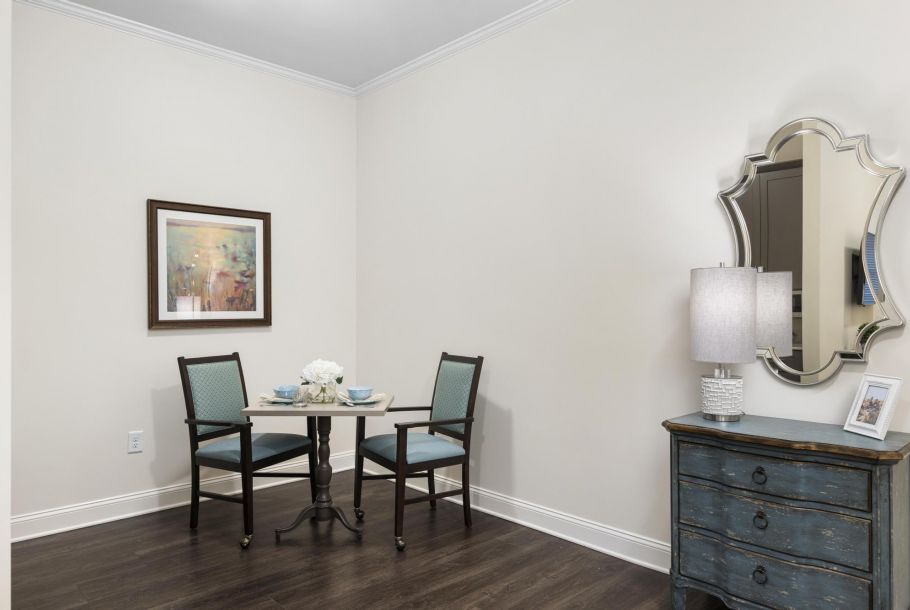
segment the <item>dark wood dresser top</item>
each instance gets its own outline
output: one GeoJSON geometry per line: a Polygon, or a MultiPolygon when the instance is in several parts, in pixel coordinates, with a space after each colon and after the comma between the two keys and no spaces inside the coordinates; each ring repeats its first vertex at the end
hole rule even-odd
{"type": "Polygon", "coordinates": [[[753,443],[781,448],[860,458],[885,463],[898,462],[910,454],[910,434],[898,432],[889,432],[883,441],[845,431],[840,425],[749,415],[744,415],[740,422],[717,422],[704,419],[698,412],[664,421],[662,425],[671,432],[695,434],[729,440],[753,443]]]}

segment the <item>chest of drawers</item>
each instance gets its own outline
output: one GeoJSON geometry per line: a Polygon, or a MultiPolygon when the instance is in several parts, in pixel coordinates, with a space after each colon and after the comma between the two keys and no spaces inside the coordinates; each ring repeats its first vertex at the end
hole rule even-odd
{"type": "Polygon", "coordinates": [[[910,434],[890,433],[884,442],[845,432],[840,426],[746,415],[740,422],[723,423],[704,420],[699,413],[665,421],[663,425],[671,432],[672,584],[673,610],[684,610],[687,589],[698,589],[717,596],[733,609],[905,610],[910,607],[910,458],[910,434]]]}

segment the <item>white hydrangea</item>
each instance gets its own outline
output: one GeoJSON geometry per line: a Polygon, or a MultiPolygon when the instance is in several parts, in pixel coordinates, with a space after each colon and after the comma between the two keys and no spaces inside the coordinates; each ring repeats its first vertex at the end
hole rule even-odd
{"type": "Polygon", "coordinates": [[[303,370],[303,377],[306,382],[313,383],[324,384],[334,382],[343,377],[343,367],[339,366],[336,362],[321,359],[317,359],[307,365],[303,370]]]}

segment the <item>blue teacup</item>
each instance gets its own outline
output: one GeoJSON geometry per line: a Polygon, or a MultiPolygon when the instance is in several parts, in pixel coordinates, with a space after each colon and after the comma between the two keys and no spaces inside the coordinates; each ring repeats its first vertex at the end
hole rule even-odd
{"type": "Polygon", "coordinates": [[[357,401],[364,400],[368,399],[373,393],[373,388],[366,386],[356,386],[347,388],[347,393],[349,397],[353,400],[357,401]]]}
{"type": "Polygon", "coordinates": [[[298,393],[299,387],[298,385],[288,384],[283,385],[279,385],[273,389],[274,394],[277,398],[288,399],[296,399],[298,393]]]}

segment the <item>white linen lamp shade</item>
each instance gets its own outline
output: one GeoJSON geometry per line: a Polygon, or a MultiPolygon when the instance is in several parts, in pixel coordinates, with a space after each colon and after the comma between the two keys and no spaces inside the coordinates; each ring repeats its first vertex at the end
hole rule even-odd
{"type": "Polygon", "coordinates": [[[753,362],[756,355],[757,270],[750,267],[721,267],[692,269],[690,279],[690,318],[691,358],[697,361],[718,363],[713,376],[705,375],[701,378],[702,414],[705,419],[728,422],[738,421],[743,413],[743,377],[731,375],[724,364],[753,362]]]}
{"type": "Polygon", "coordinates": [[[756,355],[756,318],[757,270],[750,267],[716,267],[690,270],[690,318],[691,358],[696,361],[723,364],[754,362],[756,355]]]}
{"type": "Polygon", "coordinates": [[[761,348],[773,348],[778,357],[787,357],[793,355],[792,272],[765,272],[757,274],[756,329],[756,347],[761,348]]]}

